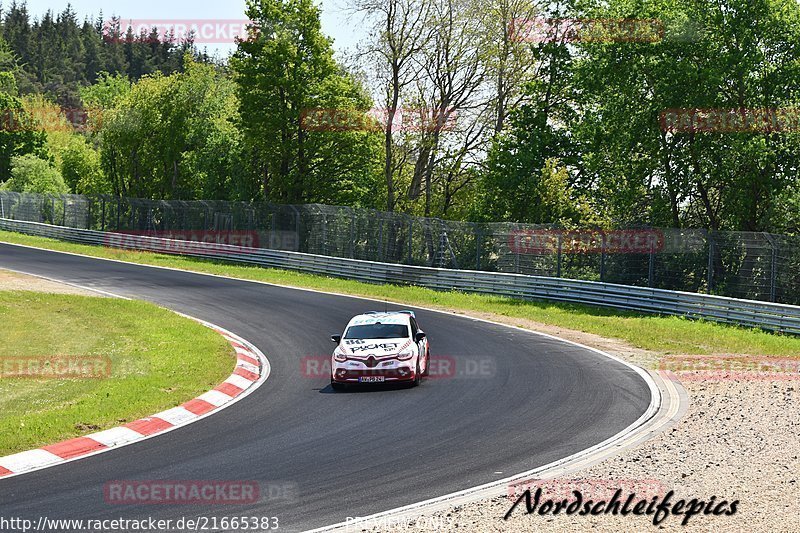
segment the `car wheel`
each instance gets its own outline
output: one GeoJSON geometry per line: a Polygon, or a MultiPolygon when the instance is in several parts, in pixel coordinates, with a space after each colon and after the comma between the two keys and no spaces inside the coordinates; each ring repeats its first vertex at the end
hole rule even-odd
{"type": "Polygon", "coordinates": [[[423,377],[428,377],[430,373],[430,367],[431,363],[430,358],[430,353],[428,352],[426,356],[426,368],[424,374],[423,372],[423,377]]]}
{"type": "Polygon", "coordinates": [[[415,377],[411,384],[411,387],[415,387],[419,386],[421,382],[422,376],[420,368],[419,362],[418,360],[416,370],[415,377]]]}

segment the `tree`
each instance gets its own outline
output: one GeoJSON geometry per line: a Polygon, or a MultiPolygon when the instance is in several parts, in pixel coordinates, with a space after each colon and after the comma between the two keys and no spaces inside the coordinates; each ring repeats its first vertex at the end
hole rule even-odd
{"type": "Polygon", "coordinates": [[[433,216],[434,185],[441,189],[441,206],[438,213],[445,217],[453,205],[456,194],[470,184],[476,174],[473,167],[475,154],[485,147],[486,113],[487,101],[482,92],[486,78],[486,71],[481,43],[483,38],[483,15],[473,4],[460,0],[432,0],[428,23],[432,29],[431,43],[414,58],[420,67],[420,74],[415,83],[414,99],[421,103],[416,161],[409,190],[409,199],[415,199],[424,191],[424,216],[433,216]]]}
{"type": "Polygon", "coordinates": [[[91,85],[81,89],[80,93],[83,104],[90,109],[110,109],[116,106],[124,97],[128,95],[131,89],[131,83],[128,77],[122,74],[111,75],[110,73],[103,71],[98,74],[96,82],[91,85]]]}
{"type": "MultiPolygon", "coordinates": [[[[575,171],[580,162],[577,156],[578,149],[569,131],[575,124],[574,102],[571,96],[574,90],[574,52],[559,38],[525,43],[530,49],[532,68],[526,75],[527,80],[515,107],[495,113],[495,132],[486,161],[486,169],[476,187],[476,196],[470,218],[483,221],[504,220],[523,222],[547,223],[543,216],[546,212],[541,209],[541,183],[549,160],[558,160],[568,173],[570,187],[577,184],[580,174],[575,171]]],[[[504,82],[500,99],[507,104],[512,93],[509,84],[504,82]]],[[[561,16],[559,11],[547,14],[553,17],[561,16]]],[[[500,105],[505,109],[506,104],[495,100],[494,105],[500,105]]]]}
{"type": "Polygon", "coordinates": [[[571,185],[593,198],[598,209],[617,225],[641,224],[706,227],[712,230],[766,231],[776,218],[776,205],[788,205],[785,190],[797,182],[797,170],[800,166],[800,141],[795,134],[759,128],[735,132],[677,131],[663,126],[664,113],[671,109],[713,109],[741,114],[743,109],[792,109],[798,106],[800,74],[795,52],[800,46],[800,6],[790,0],[723,0],[719,2],[615,0],[607,3],[586,3],[565,15],[580,20],[621,20],[655,21],[664,29],[650,34],[651,39],[634,39],[629,35],[599,34],[572,43],[546,42],[533,47],[539,56],[535,75],[525,89],[525,101],[511,115],[511,130],[498,137],[489,158],[489,170],[481,182],[481,215],[527,221],[537,217],[532,189],[547,159],[558,158],[569,171],[571,185]]]}
{"type": "Polygon", "coordinates": [[[166,76],[159,73],[144,77],[128,90],[119,77],[105,77],[100,86],[83,92],[88,102],[111,105],[103,112],[101,125],[96,135],[101,149],[103,175],[108,178],[108,188],[116,195],[164,199],[240,199],[248,192],[242,188],[244,163],[241,136],[235,127],[237,104],[234,84],[210,66],[196,63],[187,55],[185,72],[166,76]]]}
{"type": "Polygon", "coordinates": [[[500,134],[506,126],[509,110],[514,109],[520,104],[524,96],[523,87],[528,80],[536,78],[535,68],[537,61],[537,56],[526,33],[530,25],[543,18],[546,13],[544,6],[533,0],[492,0],[486,4],[481,1],[477,2],[474,9],[487,13],[478,19],[483,27],[483,38],[480,44],[486,66],[488,78],[492,81],[493,130],[495,134],[500,134]]]}
{"type": "Polygon", "coordinates": [[[26,110],[22,100],[18,96],[17,85],[15,77],[16,67],[16,59],[5,42],[0,38],[0,65],[10,70],[0,72],[0,183],[11,177],[11,162],[13,157],[26,154],[37,153],[42,154],[45,141],[45,135],[36,129],[33,119],[26,110]]]}
{"type": "Polygon", "coordinates": [[[633,11],[637,17],[662,19],[666,26],[666,37],[657,43],[587,46],[577,74],[597,111],[584,117],[585,128],[577,134],[587,140],[587,152],[596,154],[589,169],[608,192],[602,192],[621,221],[647,220],[630,215],[648,216],[651,223],[756,231],[764,230],[777,194],[795,179],[800,157],[796,136],[777,132],[679,132],[664,130],[659,123],[659,115],[670,108],[727,110],[796,108],[800,75],[794,52],[800,44],[800,7],[794,2],[782,0],[760,0],[753,2],[727,0],[712,4],[687,1],[639,4],[616,2],[597,16],[616,16],[633,11]]]}
{"type": "Polygon", "coordinates": [[[260,179],[260,188],[267,199],[283,203],[295,203],[327,201],[337,198],[336,188],[374,190],[371,184],[374,156],[369,132],[311,131],[304,123],[304,117],[310,112],[322,109],[334,114],[340,111],[368,109],[371,103],[366,93],[349,73],[334,61],[330,39],[322,35],[318,9],[311,0],[249,0],[246,14],[255,24],[251,38],[239,42],[238,49],[231,62],[240,101],[240,123],[254,172],[260,179]]]}
{"type": "Polygon", "coordinates": [[[404,90],[416,79],[418,66],[414,63],[415,58],[429,43],[433,30],[429,24],[430,0],[356,0],[353,5],[356,12],[363,14],[373,23],[368,48],[364,55],[377,65],[376,73],[386,113],[383,135],[384,139],[384,160],[383,169],[387,200],[386,209],[391,212],[395,210],[397,199],[395,179],[398,172],[402,171],[403,159],[397,160],[395,153],[395,123],[404,90]]]}
{"type": "Polygon", "coordinates": [[[101,72],[125,75],[135,80],[158,71],[168,75],[183,70],[183,55],[188,52],[196,61],[210,64],[212,59],[196,50],[191,39],[177,42],[173,35],[161,36],[155,27],[134,35],[124,27],[117,16],[106,22],[101,15],[93,21],[86,19],[81,22],[70,5],[59,13],[49,10],[39,19],[31,20],[26,5],[14,2],[4,11],[0,31],[19,58],[21,66],[16,75],[21,94],[41,93],[65,108],[72,109],[80,107],[79,93],[82,88],[95,82],[101,72]]]}
{"type": "Polygon", "coordinates": [[[77,194],[91,195],[106,194],[112,194],[110,186],[103,173],[101,165],[101,158],[99,152],[92,147],[82,135],[73,135],[61,155],[61,161],[60,170],[66,184],[71,191],[77,194]]]}
{"type": "Polygon", "coordinates": [[[2,188],[8,191],[58,195],[68,193],[68,188],[59,172],[46,161],[32,154],[12,157],[12,177],[3,184],[2,188]]]}

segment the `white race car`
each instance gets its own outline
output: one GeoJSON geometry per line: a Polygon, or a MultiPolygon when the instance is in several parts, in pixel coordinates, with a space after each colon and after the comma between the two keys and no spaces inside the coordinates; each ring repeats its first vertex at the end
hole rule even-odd
{"type": "Polygon", "coordinates": [[[343,335],[333,335],[330,339],[338,345],[333,354],[331,367],[332,371],[331,386],[335,389],[341,389],[347,384],[404,382],[414,386],[419,384],[422,377],[428,375],[430,362],[430,348],[426,333],[420,329],[414,313],[410,311],[399,312],[370,312],[354,317],[349,323],[343,335]]]}

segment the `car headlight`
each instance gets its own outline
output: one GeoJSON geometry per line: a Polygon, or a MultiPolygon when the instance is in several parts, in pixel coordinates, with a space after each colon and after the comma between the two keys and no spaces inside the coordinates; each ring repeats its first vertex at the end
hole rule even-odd
{"type": "Polygon", "coordinates": [[[398,354],[397,358],[402,361],[406,361],[412,359],[414,355],[414,351],[411,351],[399,354],[398,354]]]}
{"type": "Polygon", "coordinates": [[[338,352],[334,352],[334,357],[337,362],[346,362],[347,358],[346,354],[338,352]]]}

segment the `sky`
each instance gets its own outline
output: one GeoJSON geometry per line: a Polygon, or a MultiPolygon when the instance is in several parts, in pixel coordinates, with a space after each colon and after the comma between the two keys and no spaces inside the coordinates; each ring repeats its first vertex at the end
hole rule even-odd
{"type": "MultiPolygon", "coordinates": [[[[60,13],[69,2],[80,19],[90,15],[94,20],[102,11],[104,20],[118,14],[123,20],[240,20],[244,18],[245,0],[75,0],[27,0],[28,9],[32,16],[39,17],[49,9],[60,13]]],[[[353,47],[365,33],[357,30],[357,22],[349,21],[344,9],[347,0],[321,0],[323,32],[334,38],[334,47],[338,53],[353,47]]],[[[199,47],[207,46],[210,52],[218,50],[223,56],[234,49],[234,45],[214,44],[200,44],[199,47]]],[[[11,0],[4,0],[3,5],[9,4],[11,0]]]]}

